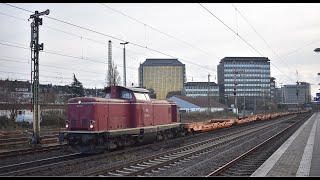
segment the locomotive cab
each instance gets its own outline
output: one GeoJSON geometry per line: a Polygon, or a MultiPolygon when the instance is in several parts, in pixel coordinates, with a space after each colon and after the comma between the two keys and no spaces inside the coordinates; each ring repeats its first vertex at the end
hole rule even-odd
{"type": "Polygon", "coordinates": [[[134,102],[138,100],[150,100],[149,91],[145,89],[141,88],[133,88],[118,86],[112,86],[105,88],[104,91],[106,94],[105,98],[123,99],[127,99],[131,102],[134,102]]]}

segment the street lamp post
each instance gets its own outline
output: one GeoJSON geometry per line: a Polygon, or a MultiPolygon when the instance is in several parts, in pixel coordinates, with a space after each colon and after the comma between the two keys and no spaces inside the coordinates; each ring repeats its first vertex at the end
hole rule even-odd
{"type": "Polygon", "coordinates": [[[226,110],[225,114],[227,118],[228,107],[227,104],[228,97],[228,94],[226,94],[224,95],[225,99],[226,110]]]}
{"type": "Polygon", "coordinates": [[[124,42],[126,43],[121,43],[119,44],[124,45],[123,52],[123,58],[124,56],[123,63],[123,73],[124,87],[126,86],[126,66],[125,51],[125,45],[129,43],[130,42],[124,42]]]}
{"type": "Polygon", "coordinates": [[[296,84],[297,83],[296,91],[297,101],[297,113],[299,113],[299,105],[298,107],[299,101],[299,83],[297,80],[296,84]]]}
{"type": "Polygon", "coordinates": [[[282,84],[284,83],[280,83],[281,99],[281,104],[280,102],[281,111],[283,111],[283,101],[284,103],[283,96],[283,89],[282,84]]]}
{"type": "MultiPolygon", "coordinates": [[[[243,117],[245,117],[246,103],[246,98],[245,100],[246,94],[245,88],[247,87],[243,87],[244,89],[243,96],[244,94],[244,102],[243,106],[244,105],[243,109],[244,113],[243,111],[243,117]]],[[[246,77],[245,76],[245,70],[243,70],[242,73],[243,73],[242,78],[246,77]]],[[[241,77],[241,74],[240,75],[241,77]]],[[[245,80],[245,82],[246,82],[246,81],[245,80]]]]}
{"type": "MultiPolygon", "coordinates": [[[[318,53],[320,53],[320,48],[316,48],[314,51],[318,53]]],[[[320,76],[320,73],[316,74],[320,76]]],[[[320,83],[319,84],[320,86],[320,83]]],[[[319,90],[320,90],[320,89],[319,88],[319,90]]]]}
{"type": "Polygon", "coordinates": [[[236,76],[238,72],[236,68],[234,71],[234,92],[235,100],[234,105],[236,114],[238,117],[237,103],[237,91],[236,93],[237,89],[237,85],[236,76]]]}

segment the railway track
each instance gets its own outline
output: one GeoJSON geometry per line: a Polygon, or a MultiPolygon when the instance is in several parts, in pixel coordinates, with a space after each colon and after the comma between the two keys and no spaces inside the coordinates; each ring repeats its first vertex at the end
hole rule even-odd
{"type": "MultiPolygon", "coordinates": [[[[33,129],[25,129],[27,130],[22,131],[24,130],[19,131],[7,132],[0,132],[0,138],[2,139],[13,138],[17,138],[24,137],[29,134],[33,132],[33,129]]],[[[60,131],[63,130],[65,130],[65,128],[56,129],[48,128],[41,128],[41,135],[45,135],[56,134],[60,131]]]]}
{"type": "MultiPolygon", "coordinates": [[[[44,151],[49,148],[48,147],[39,147],[41,148],[36,147],[30,148],[30,143],[29,145],[28,140],[31,136],[31,135],[25,132],[21,133],[8,134],[0,136],[0,157],[10,156],[22,154],[28,154],[34,152],[44,151]]],[[[53,144],[57,144],[58,140],[58,131],[56,130],[48,130],[41,133],[41,142],[40,146],[44,146],[53,144]]],[[[52,149],[54,149],[53,147],[49,147],[52,149]]]]}
{"type": "Polygon", "coordinates": [[[299,121],[292,124],[283,130],[274,135],[261,143],[250,149],[244,153],[230,161],[224,165],[213,171],[205,177],[216,176],[249,176],[265,162],[281,145],[299,126],[303,122],[311,116],[307,115],[299,121]]]}
{"type": "MultiPolygon", "coordinates": [[[[28,142],[28,137],[25,137],[21,138],[11,138],[6,140],[7,142],[0,143],[0,149],[9,149],[7,150],[18,148],[16,147],[21,147],[29,145],[28,142]]],[[[58,140],[58,134],[54,135],[52,135],[42,136],[41,144],[45,144],[56,143],[58,140]]],[[[3,139],[0,139],[0,141],[3,141],[3,139]]]]}
{"type": "MultiPolygon", "coordinates": [[[[23,135],[25,136],[17,137],[12,137],[0,138],[0,145],[6,143],[13,143],[24,142],[28,141],[28,137],[29,138],[27,134],[23,135]]],[[[55,138],[53,137],[57,138],[58,137],[58,133],[53,133],[55,134],[46,135],[42,135],[41,137],[42,139],[55,138]]]]}
{"type": "Polygon", "coordinates": [[[56,144],[54,145],[49,145],[40,147],[32,148],[24,148],[16,150],[14,150],[4,151],[0,153],[0,158],[7,158],[20,155],[33,154],[41,152],[51,151],[54,150],[58,150],[66,146],[66,144],[56,144]]]}
{"type": "MultiPolygon", "coordinates": [[[[90,162],[99,160],[105,158],[109,156],[114,156],[124,154],[126,154],[131,151],[132,152],[137,151],[141,149],[143,149],[147,147],[154,147],[154,144],[150,144],[148,145],[141,146],[135,147],[131,147],[130,149],[120,150],[113,152],[109,152],[109,153],[80,158],[67,161],[58,162],[50,164],[49,165],[49,161],[45,166],[38,167],[40,166],[30,168],[29,167],[27,171],[16,171],[5,174],[7,177],[7,175],[14,176],[24,176],[35,175],[39,176],[43,175],[47,175],[49,171],[53,169],[57,169],[61,168],[64,169],[64,167],[68,166],[72,167],[72,165],[90,162]]],[[[292,118],[292,117],[288,116],[290,117],[285,117],[278,121],[280,122],[292,118]]],[[[193,136],[186,136],[191,138],[193,137],[200,136],[201,136],[201,134],[197,134],[193,136]]],[[[245,129],[254,129],[258,127],[259,125],[256,126],[247,128],[245,129]]],[[[177,141],[181,142],[181,140],[173,139],[172,140],[173,142],[177,141]]],[[[214,138],[217,140],[224,137],[220,136],[222,137],[214,138]]],[[[273,124],[278,122],[271,122],[268,124],[273,124]]],[[[236,134],[240,132],[238,131],[231,134],[236,134]]],[[[193,145],[195,144],[191,145],[189,146],[195,146],[193,145]]],[[[169,141],[166,142],[170,142],[170,139],[169,141]]]]}
{"type": "MultiPolygon", "coordinates": [[[[164,170],[173,166],[177,164],[185,162],[197,157],[202,154],[210,152],[213,149],[224,145],[245,137],[250,134],[255,133],[275,125],[284,121],[280,121],[278,122],[274,122],[267,125],[252,128],[252,129],[240,132],[236,132],[225,135],[200,142],[189,145],[179,148],[162,153],[140,159],[122,164],[117,166],[106,169],[102,169],[87,173],[81,175],[88,176],[140,176],[149,175],[160,170],[164,170]]],[[[292,116],[284,120],[289,120],[294,117],[292,116]]]]}
{"type": "MultiPolygon", "coordinates": [[[[109,171],[112,169],[105,170],[101,170],[83,174],[82,176],[86,176],[105,175],[112,176],[112,173],[117,176],[121,171],[120,175],[127,175],[132,176],[139,175],[148,174],[148,172],[157,172],[157,168],[161,169],[164,168],[190,160],[191,158],[195,158],[199,154],[207,152],[215,146],[224,145],[222,144],[237,140],[237,133],[239,138],[247,134],[259,130],[257,129],[266,128],[275,124],[283,122],[289,120],[296,116],[286,116],[288,117],[283,117],[273,122],[268,122],[265,126],[261,127],[261,125],[257,124],[252,127],[247,127],[245,130],[246,132],[237,131],[229,134],[197,143],[191,144],[180,148],[180,153],[178,149],[173,150],[162,153],[162,156],[156,155],[152,160],[152,157],[145,158],[145,161],[141,162],[140,158],[140,163],[132,164],[134,162],[126,163],[126,164],[131,166],[121,167],[117,165],[118,169],[114,169],[116,173],[109,171]],[[226,141],[224,142],[218,142],[221,141],[226,141]],[[129,171],[131,173],[126,173],[129,171]],[[133,169],[131,168],[136,167],[133,169]]],[[[151,144],[152,145],[147,145],[135,147],[131,147],[130,149],[120,150],[103,154],[86,157],[80,157],[66,161],[57,162],[59,161],[57,159],[55,163],[46,162],[46,165],[29,168],[25,171],[23,170],[8,172],[3,175],[8,176],[26,176],[33,175],[40,176],[49,174],[53,169],[58,170],[61,168],[61,170],[68,166],[69,168],[73,165],[95,161],[98,161],[109,156],[115,156],[123,154],[126,154],[131,151],[132,152],[140,150],[150,146],[155,146],[151,144]]],[[[182,140],[173,139],[173,141],[180,141],[182,140]]],[[[193,136],[199,136],[202,134],[197,134],[193,136]]],[[[205,133],[210,135],[210,132],[205,133]]],[[[191,138],[192,136],[186,136],[191,138]]],[[[246,126],[245,124],[242,126],[246,126]]]]}
{"type": "Polygon", "coordinates": [[[0,169],[0,176],[10,176],[15,175],[21,173],[27,175],[29,174],[29,170],[33,170],[34,168],[38,168],[39,170],[47,166],[53,166],[54,164],[63,163],[74,160],[74,159],[78,159],[82,157],[81,153],[74,153],[72,154],[71,154],[55,157],[38,160],[27,162],[20,163],[16,164],[13,164],[5,166],[1,166],[0,169]]]}

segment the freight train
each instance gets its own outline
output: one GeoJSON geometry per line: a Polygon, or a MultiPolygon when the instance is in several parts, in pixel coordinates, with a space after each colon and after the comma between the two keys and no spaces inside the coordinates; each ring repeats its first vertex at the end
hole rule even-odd
{"type": "Polygon", "coordinates": [[[105,87],[104,91],[106,94],[105,98],[83,97],[72,98],[68,100],[68,109],[66,125],[66,130],[59,133],[59,142],[66,140],[71,151],[86,153],[98,153],[117,148],[122,148],[126,146],[131,146],[150,143],[156,141],[170,139],[198,132],[210,131],[216,129],[223,128],[238,124],[245,123],[257,120],[263,120],[285,115],[292,114],[287,112],[267,115],[259,115],[252,117],[241,119],[235,119],[216,121],[209,121],[198,123],[182,123],[178,121],[177,105],[173,101],[150,99],[147,89],[139,88],[135,88],[119,86],[105,87]]]}

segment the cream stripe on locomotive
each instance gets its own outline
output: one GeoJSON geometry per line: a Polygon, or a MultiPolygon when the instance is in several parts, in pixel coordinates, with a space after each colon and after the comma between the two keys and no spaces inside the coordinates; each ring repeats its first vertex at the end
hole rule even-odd
{"type": "Polygon", "coordinates": [[[158,128],[164,127],[165,128],[170,127],[168,128],[178,127],[184,124],[182,123],[173,123],[171,124],[167,124],[151,126],[143,127],[130,128],[122,129],[111,130],[101,131],[62,131],[60,132],[69,133],[89,133],[87,134],[95,133],[99,133],[108,132],[113,133],[121,131],[130,131],[135,130],[140,131],[140,129],[158,128]]]}

